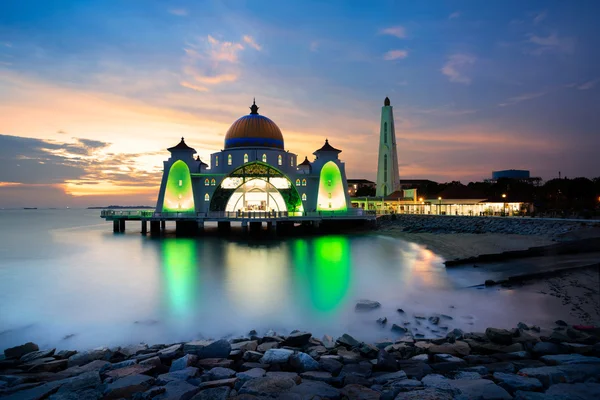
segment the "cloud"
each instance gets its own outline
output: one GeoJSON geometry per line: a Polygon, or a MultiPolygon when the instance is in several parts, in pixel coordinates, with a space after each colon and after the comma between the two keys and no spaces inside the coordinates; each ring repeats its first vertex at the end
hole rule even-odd
{"type": "Polygon", "coordinates": [[[452,19],[459,18],[461,16],[461,12],[457,11],[452,13],[448,16],[449,21],[450,20],[452,19]]]}
{"type": "Polygon", "coordinates": [[[173,15],[179,16],[181,17],[188,16],[189,14],[188,10],[183,8],[171,8],[173,9],[169,9],[168,12],[173,15]]]}
{"type": "Polygon", "coordinates": [[[500,107],[503,107],[520,103],[521,102],[531,100],[545,95],[549,92],[547,91],[542,91],[538,92],[526,93],[518,96],[512,97],[508,99],[504,102],[499,104],[500,107]]]}
{"type": "Polygon", "coordinates": [[[181,86],[197,91],[201,92],[205,92],[209,90],[208,88],[185,81],[181,81],[180,84],[181,86]]]}
{"type": "Polygon", "coordinates": [[[570,54],[574,52],[575,40],[571,38],[560,37],[555,33],[554,33],[546,37],[530,34],[529,33],[527,42],[536,46],[530,53],[536,55],[541,55],[545,53],[561,53],[570,54]]]}
{"type": "Polygon", "coordinates": [[[394,27],[385,28],[381,30],[380,29],[380,34],[395,36],[396,37],[402,39],[406,37],[406,31],[404,27],[402,26],[392,26],[394,27]]]}
{"type": "Polygon", "coordinates": [[[251,36],[247,35],[246,35],[242,37],[245,43],[246,43],[253,48],[258,51],[261,51],[263,47],[258,44],[256,42],[251,36]]]}
{"type": "Polygon", "coordinates": [[[407,57],[409,53],[405,50],[391,50],[384,54],[383,58],[385,59],[383,60],[390,60],[403,59],[407,57]]]}
{"type": "Polygon", "coordinates": [[[600,78],[598,78],[584,83],[581,85],[577,86],[577,89],[582,90],[587,90],[591,89],[597,85],[600,81],[600,78]]]}
{"type": "Polygon", "coordinates": [[[238,53],[244,49],[243,45],[236,42],[220,41],[208,34],[207,40],[210,45],[209,47],[208,54],[211,60],[215,62],[229,62],[234,63],[238,62],[238,53]]]}
{"type": "Polygon", "coordinates": [[[547,16],[547,11],[545,10],[535,14],[535,15],[533,19],[533,23],[537,25],[538,24],[545,20],[547,16]]]}
{"type": "Polygon", "coordinates": [[[441,69],[442,74],[448,76],[449,80],[452,82],[467,84],[471,84],[471,78],[467,77],[464,73],[464,69],[472,65],[476,62],[476,57],[466,54],[452,54],[449,58],[445,65],[441,69]]]}

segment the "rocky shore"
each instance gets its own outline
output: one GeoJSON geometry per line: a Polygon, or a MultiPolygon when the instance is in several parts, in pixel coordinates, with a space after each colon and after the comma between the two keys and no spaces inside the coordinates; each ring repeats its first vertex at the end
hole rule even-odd
{"type": "MultiPolygon", "coordinates": [[[[296,331],[285,337],[271,331],[260,336],[254,331],[241,338],[154,345],[140,344],[114,348],[99,348],[81,352],[39,348],[34,342],[7,349],[0,359],[0,397],[8,399],[157,399],[200,400],[235,399],[244,400],[274,398],[285,399],[344,399],[355,400],[398,399],[521,399],[525,400],[600,399],[600,329],[583,326],[568,326],[564,321],[556,321],[556,328],[545,329],[520,323],[512,330],[490,328],[480,333],[468,333],[455,329],[438,338],[426,340],[413,337],[402,327],[395,325],[390,328],[400,339],[367,344],[347,334],[335,339],[327,335],[319,339],[306,332],[296,331]]],[[[432,315],[427,319],[434,324],[445,316],[432,315]]]]}

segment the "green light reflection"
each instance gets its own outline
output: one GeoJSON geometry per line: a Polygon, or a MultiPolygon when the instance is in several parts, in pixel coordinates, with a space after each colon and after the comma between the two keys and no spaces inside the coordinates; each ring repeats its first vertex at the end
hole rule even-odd
{"type": "Polygon", "coordinates": [[[163,268],[166,284],[168,304],[171,311],[175,316],[189,316],[194,310],[199,287],[198,286],[199,279],[198,275],[197,254],[196,242],[194,239],[176,238],[178,239],[166,239],[162,240],[162,246],[163,268]]]}

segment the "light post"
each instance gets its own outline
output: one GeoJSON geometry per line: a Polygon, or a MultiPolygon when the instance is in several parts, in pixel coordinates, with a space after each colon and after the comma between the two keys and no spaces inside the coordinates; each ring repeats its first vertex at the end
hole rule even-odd
{"type": "Polygon", "coordinates": [[[442,197],[438,197],[439,204],[438,205],[438,215],[441,215],[441,207],[442,197]]]}
{"type": "Polygon", "coordinates": [[[506,207],[506,194],[502,194],[503,202],[503,216],[507,216],[506,207]]]}

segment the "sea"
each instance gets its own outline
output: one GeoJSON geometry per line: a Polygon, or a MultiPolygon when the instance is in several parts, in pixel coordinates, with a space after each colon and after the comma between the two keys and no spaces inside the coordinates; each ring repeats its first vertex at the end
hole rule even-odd
{"type": "Polygon", "coordinates": [[[446,270],[443,258],[421,245],[372,232],[350,235],[332,234],[317,236],[276,238],[236,235],[221,237],[214,235],[193,238],[175,237],[174,226],[167,225],[167,235],[157,238],[140,234],[140,222],[128,222],[125,233],[112,233],[112,224],[101,219],[99,210],[77,209],[37,209],[33,210],[0,210],[0,350],[32,340],[42,348],[81,349],[138,343],[165,344],[190,340],[246,336],[252,329],[263,335],[269,330],[286,335],[293,330],[310,331],[314,336],[350,334],[364,341],[392,339],[402,335],[391,328],[395,323],[417,336],[438,337],[455,328],[471,331],[482,331],[489,326],[511,328],[520,321],[545,326],[553,323],[559,303],[533,290],[477,287],[467,271],[446,270]],[[381,306],[369,311],[356,311],[356,303],[364,299],[380,302],[381,306]],[[437,325],[427,318],[442,315],[437,325]],[[388,321],[384,324],[376,322],[380,318],[388,321]]]}

